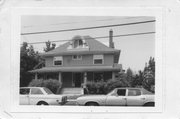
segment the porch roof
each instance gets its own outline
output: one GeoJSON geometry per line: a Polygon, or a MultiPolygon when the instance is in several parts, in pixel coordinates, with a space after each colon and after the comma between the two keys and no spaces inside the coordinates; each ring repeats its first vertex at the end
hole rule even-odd
{"type": "Polygon", "coordinates": [[[41,73],[56,72],[85,72],[100,71],[119,71],[123,68],[122,67],[121,65],[117,65],[117,66],[112,67],[114,66],[82,66],[74,67],[76,66],[72,67],[44,67],[40,69],[37,69],[29,71],[31,73],[41,73]]]}

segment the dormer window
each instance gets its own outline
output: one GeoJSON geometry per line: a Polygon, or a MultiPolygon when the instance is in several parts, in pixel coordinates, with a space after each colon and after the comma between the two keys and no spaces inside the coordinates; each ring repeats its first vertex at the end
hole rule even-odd
{"type": "Polygon", "coordinates": [[[77,51],[81,51],[84,50],[82,51],[87,50],[85,51],[89,50],[89,48],[88,44],[84,38],[84,37],[79,36],[75,36],[72,40],[71,42],[70,40],[69,46],[66,48],[69,50],[77,51]]]}
{"type": "Polygon", "coordinates": [[[83,41],[80,39],[76,40],[74,42],[73,48],[82,48],[83,46],[83,41]]]}

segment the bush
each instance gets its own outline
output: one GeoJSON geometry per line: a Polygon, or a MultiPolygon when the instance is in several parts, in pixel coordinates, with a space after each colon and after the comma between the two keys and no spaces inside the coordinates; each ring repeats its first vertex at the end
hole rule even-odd
{"type": "Polygon", "coordinates": [[[89,94],[105,94],[106,93],[104,89],[105,87],[105,82],[104,81],[101,81],[97,82],[87,82],[87,84],[86,85],[89,92],[89,94]]]}
{"type": "Polygon", "coordinates": [[[37,80],[33,79],[29,84],[28,86],[31,87],[43,87],[43,79],[39,79],[37,80]]]}
{"type": "Polygon", "coordinates": [[[87,82],[87,86],[86,84],[88,90],[90,94],[107,94],[108,93],[115,88],[122,87],[127,87],[127,85],[126,85],[120,80],[115,80],[111,79],[106,82],[104,81],[94,82],[87,82]]]}
{"type": "Polygon", "coordinates": [[[106,84],[106,88],[105,88],[107,93],[114,89],[115,88],[123,87],[127,87],[127,85],[125,85],[122,81],[118,80],[115,80],[111,79],[109,80],[108,80],[106,84]]]}
{"type": "Polygon", "coordinates": [[[32,80],[29,84],[29,87],[45,87],[49,89],[54,93],[55,93],[55,94],[60,92],[61,84],[58,80],[52,79],[45,80],[41,79],[35,80],[36,79],[32,80]]]}
{"type": "Polygon", "coordinates": [[[97,90],[96,85],[94,82],[87,82],[87,84],[86,85],[89,92],[89,94],[96,94],[97,90]]]}

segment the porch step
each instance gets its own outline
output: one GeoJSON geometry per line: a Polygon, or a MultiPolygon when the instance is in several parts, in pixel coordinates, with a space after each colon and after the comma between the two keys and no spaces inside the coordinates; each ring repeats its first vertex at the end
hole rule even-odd
{"type": "Polygon", "coordinates": [[[83,93],[83,88],[64,88],[61,90],[61,94],[69,94],[78,95],[82,95],[83,93]]]}

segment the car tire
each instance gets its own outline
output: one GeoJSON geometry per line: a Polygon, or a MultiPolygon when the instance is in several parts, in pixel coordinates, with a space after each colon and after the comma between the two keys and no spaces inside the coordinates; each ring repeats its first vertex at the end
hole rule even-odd
{"type": "Polygon", "coordinates": [[[88,102],[84,105],[87,106],[99,106],[99,104],[95,102],[88,102]]]}
{"type": "Polygon", "coordinates": [[[149,103],[146,103],[143,105],[148,107],[151,106],[155,106],[155,103],[153,102],[147,102],[149,103]]]}
{"type": "Polygon", "coordinates": [[[44,102],[38,102],[37,105],[48,105],[48,103],[44,102]]]}

